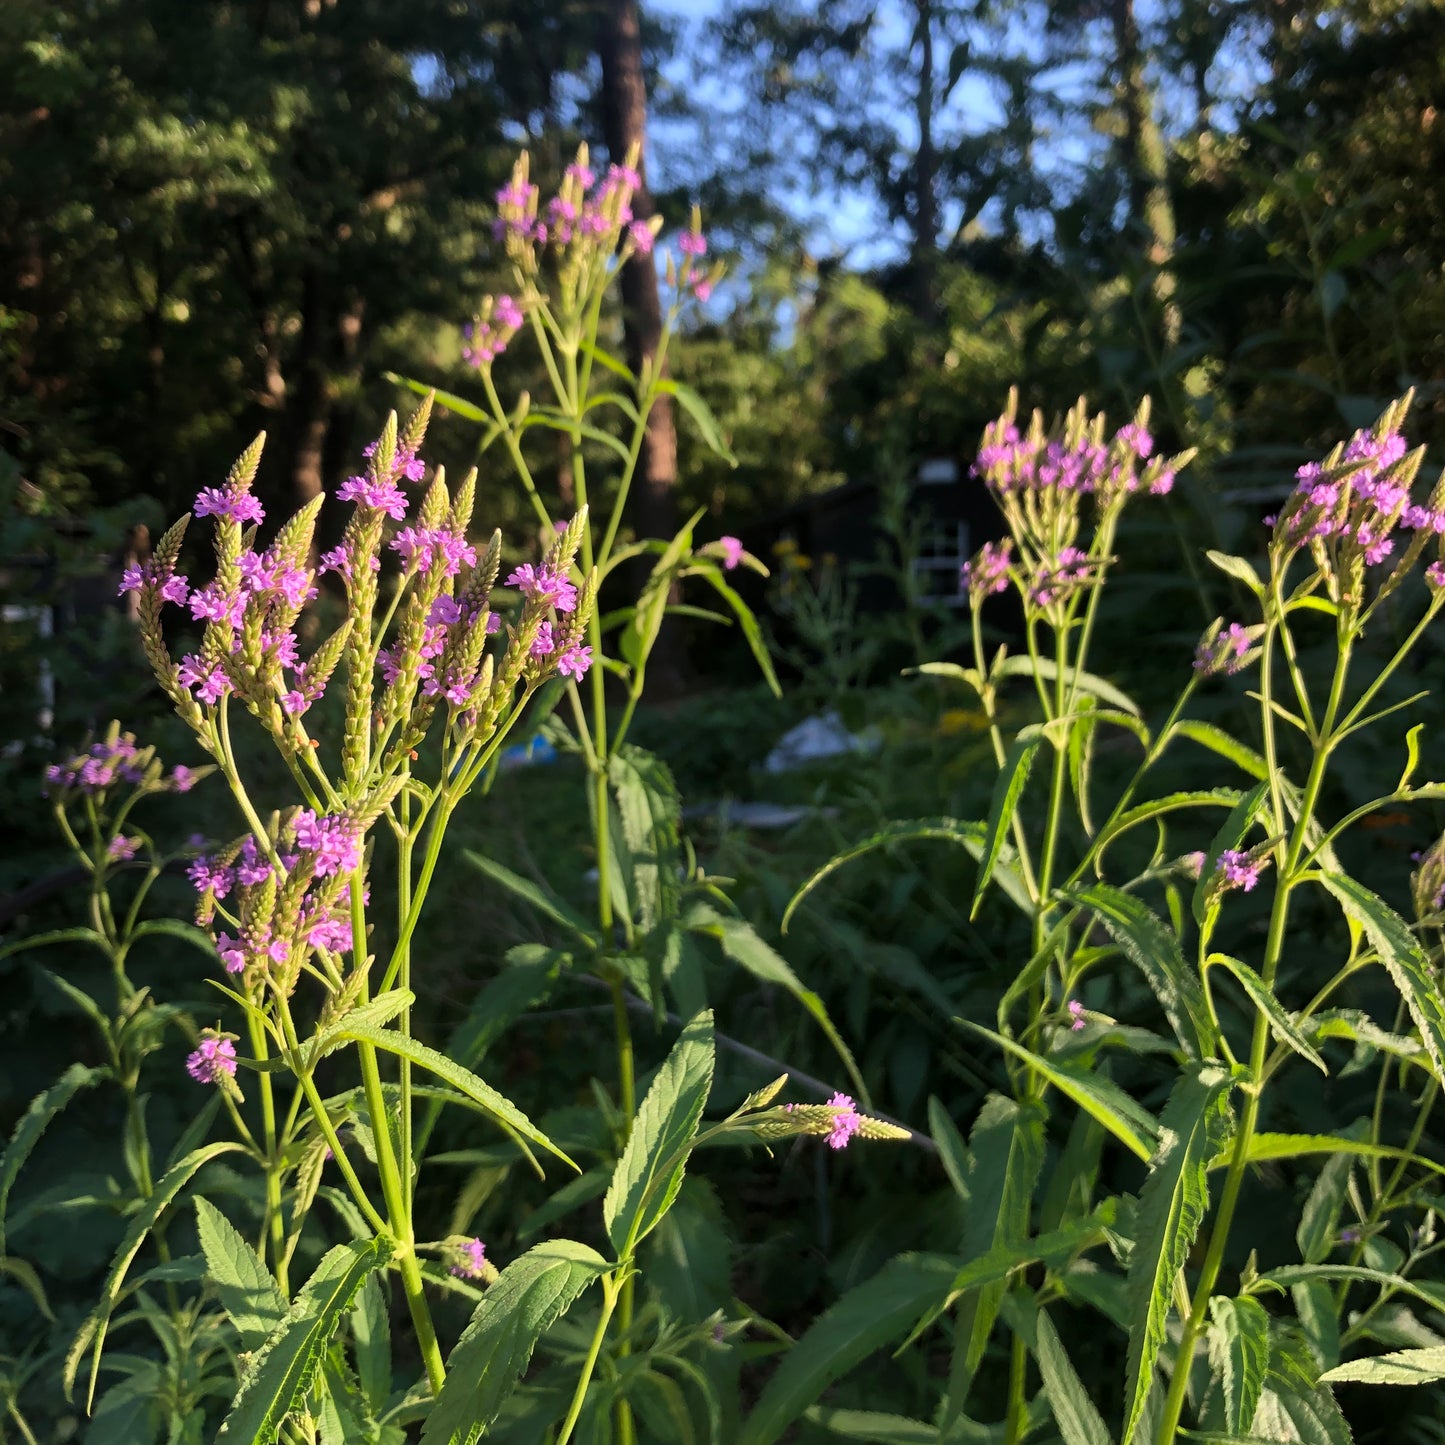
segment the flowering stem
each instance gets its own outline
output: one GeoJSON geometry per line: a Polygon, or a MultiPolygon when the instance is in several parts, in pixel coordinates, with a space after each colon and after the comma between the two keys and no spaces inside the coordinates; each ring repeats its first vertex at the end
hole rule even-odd
{"type": "MultiPolygon", "coordinates": [[[[269,1236],[273,1261],[273,1270],[283,1294],[289,1296],[281,1192],[281,1163],[277,1146],[276,1118],[273,1085],[270,1073],[263,1070],[257,1074],[261,1100],[263,1143],[263,1164],[265,1184],[265,1209],[264,1232],[269,1236]]],[[[248,1010],[246,1015],[250,1046],[254,1057],[263,1063],[268,1057],[268,1046],[264,1028],[255,1014],[248,1010]]]]}
{"type": "Polygon", "coordinates": [[[556,1445],[567,1445],[581,1413],[611,1317],[618,1302],[620,1291],[614,1273],[602,1276],[603,1302],[567,1415],[556,1439],[556,1445]]]}
{"type": "MultiPolygon", "coordinates": [[[[1261,1010],[1255,1020],[1243,1108],[1234,1139],[1227,1174],[1188,1317],[1184,1322],[1157,1438],[1158,1445],[1174,1445],[1188,1388],[1194,1351],[1204,1325],[1210,1299],[1219,1274],[1242,1187],[1260,1109],[1269,1036],[1268,1020],[1261,1010]]],[[[1352,638],[1342,625],[1338,638],[1338,654],[1330,691],[1298,812],[1287,842],[1279,846],[1278,875],[1261,974],[1266,988],[1272,989],[1280,960],[1292,892],[1332,748],[1336,722],[1348,673],[1352,638]]],[[[1274,714],[1271,706],[1275,632],[1284,626],[1282,606],[1276,614],[1280,620],[1266,630],[1261,666],[1261,700],[1265,743],[1276,800],[1276,826],[1283,832],[1287,821],[1283,808],[1282,777],[1278,766],[1274,714]]]]}

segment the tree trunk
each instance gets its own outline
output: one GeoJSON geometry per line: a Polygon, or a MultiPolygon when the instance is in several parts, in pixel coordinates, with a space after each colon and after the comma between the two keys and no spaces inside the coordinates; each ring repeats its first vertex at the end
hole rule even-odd
{"type": "Polygon", "coordinates": [[[1160,337],[1167,351],[1178,343],[1182,323],[1172,268],[1176,237],[1176,222],[1167,179],[1167,156],[1164,138],[1155,116],[1154,101],[1147,82],[1141,38],[1132,0],[1113,0],[1112,15],[1122,101],[1125,118],[1125,166],[1129,178],[1131,219],[1144,236],[1146,264],[1150,274],[1150,287],[1159,311],[1160,337]]]}
{"type": "MultiPolygon", "coordinates": [[[[647,101],[641,42],[641,24],[638,0],[603,0],[598,44],[602,75],[603,134],[611,159],[620,164],[635,147],[641,184],[632,203],[638,219],[647,220],[655,209],[647,184],[645,164],[647,101]]],[[[676,432],[671,398],[660,397],[650,413],[634,486],[637,528],[639,536],[671,538],[678,526],[676,432]]],[[[625,341],[630,364],[637,371],[656,356],[662,329],[662,314],[657,273],[653,258],[634,255],[623,268],[621,282],[625,341]]],[[[649,668],[655,691],[664,695],[681,689],[684,673],[684,657],[675,626],[664,626],[649,668]]]]}
{"type": "Polygon", "coordinates": [[[920,65],[915,107],[919,138],[915,166],[916,186],[912,267],[915,316],[926,326],[938,320],[936,277],[938,253],[937,160],[932,127],[935,98],[935,66],[932,0],[917,0],[916,37],[921,46],[920,65]]]}

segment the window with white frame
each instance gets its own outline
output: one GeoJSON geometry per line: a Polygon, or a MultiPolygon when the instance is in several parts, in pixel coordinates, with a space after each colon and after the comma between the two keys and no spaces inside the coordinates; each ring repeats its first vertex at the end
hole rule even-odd
{"type": "Polygon", "coordinates": [[[960,588],[960,571],[970,554],[970,536],[967,522],[962,520],[933,520],[923,531],[913,566],[916,594],[919,600],[928,605],[962,607],[966,599],[960,588]]]}

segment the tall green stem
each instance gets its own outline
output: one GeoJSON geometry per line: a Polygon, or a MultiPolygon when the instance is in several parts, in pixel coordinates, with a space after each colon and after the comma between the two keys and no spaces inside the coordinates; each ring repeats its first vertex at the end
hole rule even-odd
{"type": "MultiPolygon", "coordinates": [[[[1174,1445],[1189,1384],[1190,1366],[1222,1264],[1243,1184],[1260,1109],[1270,1026],[1263,1011],[1257,1013],[1252,1038],[1244,1104],[1233,1142],[1229,1165],[1201,1271],[1179,1342],[1174,1369],[1157,1437],[1158,1445],[1174,1445]]],[[[1262,975],[1266,987],[1272,989],[1279,964],[1289,911],[1290,895],[1331,752],[1333,733],[1348,673],[1352,639],[1342,626],[1330,693],[1297,816],[1281,859],[1277,853],[1279,874],[1268,929],[1262,975]]],[[[1283,802],[1283,781],[1278,765],[1272,704],[1272,678],[1275,632],[1285,625],[1282,606],[1275,614],[1280,620],[1266,631],[1261,666],[1262,711],[1266,751],[1275,798],[1276,825],[1282,829],[1287,820],[1283,802]]]]}

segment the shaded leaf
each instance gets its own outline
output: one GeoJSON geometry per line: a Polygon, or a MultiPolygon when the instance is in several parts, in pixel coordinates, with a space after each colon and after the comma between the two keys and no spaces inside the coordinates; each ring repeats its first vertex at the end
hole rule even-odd
{"type": "Polygon", "coordinates": [[[422,1445],[471,1445],[491,1425],[527,1367],[539,1337],[564,1314],[587,1287],[608,1270],[607,1261],[593,1249],[575,1241],[559,1240],[537,1246],[507,1266],[486,1292],[449,1357],[447,1377],[422,1430],[422,1445]]]}

